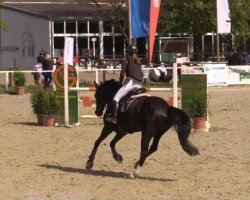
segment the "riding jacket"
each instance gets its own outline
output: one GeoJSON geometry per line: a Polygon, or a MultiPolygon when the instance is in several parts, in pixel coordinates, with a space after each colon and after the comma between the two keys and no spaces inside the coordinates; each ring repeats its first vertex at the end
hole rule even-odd
{"type": "Polygon", "coordinates": [[[134,62],[130,57],[126,57],[122,65],[122,68],[120,74],[119,82],[122,86],[123,85],[127,83],[132,79],[133,84],[137,84],[141,85],[142,77],[143,79],[143,74],[141,69],[141,65],[134,62]],[[126,74],[126,78],[123,84],[123,81],[124,77],[126,74]]]}

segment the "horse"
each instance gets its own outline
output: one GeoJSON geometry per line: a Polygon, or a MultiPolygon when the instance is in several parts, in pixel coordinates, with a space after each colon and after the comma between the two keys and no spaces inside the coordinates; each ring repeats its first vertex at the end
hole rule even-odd
{"type": "MultiPolygon", "coordinates": [[[[168,131],[171,127],[174,128],[178,135],[179,141],[184,151],[191,156],[195,156],[199,154],[198,148],[193,145],[188,139],[191,132],[192,125],[190,117],[182,110],[168,105],[164,99],[154,96],[145,96],[141,95],[132,102],[128,108],[122,111],[120,109],[118,113],[118,122],[116,125],[105,120],[107,116],[111,113],[112,101],[114,96],[120,87],[119,83],[113,79],[98,84],[95,82],[96,92],[95,91],[96,106],[95,115],[102,116],[105,109],[106,108],[104,115],[104,125],[100,135],[97,139],[89,156],[86,165],[86,169],[90,169],[94,166],[94,161],[97,150],[102,141],[112,132],[117,133],[110,143],[110,147],[115,160],[120,163],[123,161],[123,157],[117,151],[115,147],[117,142],[123,138],[128,133],[141,132],[141,150],[139,159],[134,166],[135,171],[130,177],[134,178],[139,176],[140,170],[148,156],[157,151],[159,142],[164,133],[168,131]],[[152,139],[152,144],[148,147],[152,139]]],[[[121,104],[119,108],[123,107],[121,104]]]]}
{"type": "MultiPolygon", "coordinates": [[[[173,70],[169,68],[169,69],[163,67],[159,67],[161,68],[150,69],[148,75],[148,79],[152,82],[165,82],[169,83],[173,76],[173,70]]],[[[177,72],[179,83],[181,83],[181,69],[177,69],[177,72]]]]}

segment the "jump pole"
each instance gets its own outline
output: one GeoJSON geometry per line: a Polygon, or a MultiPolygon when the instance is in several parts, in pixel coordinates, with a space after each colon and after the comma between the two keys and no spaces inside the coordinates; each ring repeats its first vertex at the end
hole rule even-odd
{"type": "Polygon", "coordinates": [[[178,82],[177,78],[178,80],[177,73],[177,62],[173,63],[173,106],[177,108],[178,108],[178,82]]]}
{"type": "Polygon", "coordinates": [[[74,65],[73,64],[73,52],[74,38],[66,37],[65,38],[64,55],[64,102],[65,126],[69,127],[69,98],[68,94],[69,90],[68,79],[68,64],[74,65]]]}

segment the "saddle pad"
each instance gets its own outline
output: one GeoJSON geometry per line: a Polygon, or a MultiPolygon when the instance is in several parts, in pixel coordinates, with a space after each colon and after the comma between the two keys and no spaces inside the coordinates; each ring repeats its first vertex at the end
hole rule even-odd
{"type": "Polygon", "coordinates": [[[124,112],[127,111],[127,110],[131,104],[132,104],[135,99],[143,96],[151,96],[150,94],[144,93],[140,93],[142,94],[133,95],[129,98],[131,99],[129,99],[124,103],[120,105],[120,109],[119,110],[120,112],[124,112]]]}
{"type": "Polygon", "coordinates": [[[132,99],[133,99],[144,96],[152,96],[150,94],[146,93],[141,93],[139,94],[133,95],[129,98],[132,99]]]}

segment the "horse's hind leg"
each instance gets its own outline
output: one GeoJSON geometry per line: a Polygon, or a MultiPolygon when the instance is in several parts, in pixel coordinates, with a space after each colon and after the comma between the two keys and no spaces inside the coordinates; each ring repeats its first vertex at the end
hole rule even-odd
{"type": "Polygon", "coordinates": [[[119,154],[117,152],[115,147],[116,143],[126,135],[126,133],[117,133],[113,139],[110,143],[111,150],[112,150],[113,157],[117,162],[121,163],[123,161],[123,157],[119,154]]]}
{"type": "Polygon", "coordinates": [[[163,130],[159,131],[157,135],[154,136],[152,144],[150,147],[149,151],[149,155],[148,156],[157,151],[159,142],[163,134],[169,130],[172,124],[169,124],[168,127],[167,127],[163,130]]]}
{"type": "Polygon", "coordinates": [[[152,136],[148,136],[147,134],[142,134],[141,145],[141,149],[140,158],[136,163],[134,167],[135,169],[135,171],[133,175],[130,176],[133,178],[134,178],[134,177],[139,175],[140,171],[140,169],[143,165],[146,159],[149,154],[149,151],[148,150],[150,141],[152,138],[152,136]]]}
{"type": "Polygon", "coordinates": [[[94,146],[90,155],[89,154],[89,158],[86,164],[86,169],[91,169],[93,167],[94,163],[95,156],[98,148],[100,144],[113,130],[110,126],[111,125],[104,125],[104,126],[102,130],[101,134],[97,140],[95,142],[94,146]]]}

